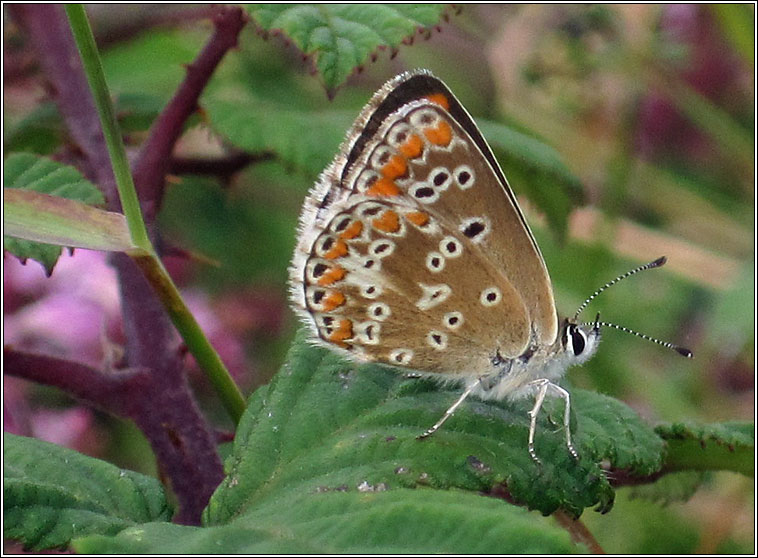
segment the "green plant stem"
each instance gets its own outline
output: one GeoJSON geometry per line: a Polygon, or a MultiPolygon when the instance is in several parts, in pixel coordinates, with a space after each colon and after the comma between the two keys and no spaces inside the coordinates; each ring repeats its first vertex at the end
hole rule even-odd
{"type": "Polygon", "coordinates": [[[668,448],[665,467],[670,470],[723,470],[737,472],[749,477],[754,475],[754,449],[741,447],[731,448],[727,445],[714,443],[702,444],[699,440],[687,439],[685,440],[667,440],[668,448]]]}
{"type": "Polygon", "coordinates": [[[146,250],[153,250],[143,219],[119,127],[114,112],[96,44],[83,5],[79,4],[67,4],[65,8],[83,65],[94,99],[102,127],[112,165],[122,207],[134,244],[146,250]]]}
{"type": "Polygon", "coordinates": [[[236,424],[239,420],[245,407],[245,400],[219,356],[205,336],[194,317],[189,311],[178,290],[160,260],[150,240],[143,218],[118,124],[114,112],[96,44],[83,6],[79,4],[65,5],[66,11],[94,99],[102,126],[112,164],[121,203],[133,244],[143,250],[129,253],[148,279],[190,351],[214,387],[224,406],[236,424]]]}
{"type": "Polygon", "coordinates": [[[129,254],[142,271],[158,295],[177,330],[211,383],[226,409],[237,425],[245,408],[245,400],[217,353],[203,333],[193,315],[187,307],[179,292],[159,258],[152,254],[145,255],[129,254]]]}

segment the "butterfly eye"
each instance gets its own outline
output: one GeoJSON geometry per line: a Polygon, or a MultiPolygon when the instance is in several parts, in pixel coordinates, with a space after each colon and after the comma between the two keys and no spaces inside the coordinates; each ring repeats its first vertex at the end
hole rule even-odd
{"type": "Polygon", "coordinates": [[[579,356],[583,353],[586,346],[586,341],[584,332],[580,329],[575,327],[570,330],[572,345],[572,349],[575,356],[579,356]]]}

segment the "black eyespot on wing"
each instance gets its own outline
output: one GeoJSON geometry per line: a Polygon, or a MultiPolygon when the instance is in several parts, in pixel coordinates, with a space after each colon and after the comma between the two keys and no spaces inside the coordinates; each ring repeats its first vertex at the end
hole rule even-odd
{"type": "Polygon", "coordinates": [[[418,198],[426,198],[434,196],[434,190],[430,187],[421,187],[423,188],[418,188],[415,192],[415,196],[418,198]]]}
{"type": "Polygon", "coordinates": [[[382,206],[376,205],[378,206],[370,206],[366,208],[361,212],[363,216],[374,216],[378,214],[379,212],[383,210],[382,206]]]}
{"type": "Polygon", "coordinates": [[[472,221],[463,231],[464,235],[469,238],[473,238],[477,236],[483,232],[486,228],[484,224],[480,221],[472,221]]]}
{"type": "Polygon", "coordinates": [[[334,230],[337,232],[342,232],[351,222],[351,218],[349,217],[345,217],[336,225],[334,230]]]}
{"type": "Polygon", "coordinates": [[[445,247],[449,255],[456,254],[458,251],[458,246],[455,242],[451,241],[445,245],[445,247]]]}
{"type": "Polygon", "coordinates": [[[321,246],[323,251],[326,252],[330,250],[334,243],[334,238],[330,237],[326,237],[322,242],[321,246]]]}
{"type": "Polygon", "coordinates": [[[432,180],[434,185],[436,186],[440,186],[447,181],[448,177],[449,177],[448,173],[444,172],[445,171],[441,171],[436,174],[435,175],[432,180]]]}

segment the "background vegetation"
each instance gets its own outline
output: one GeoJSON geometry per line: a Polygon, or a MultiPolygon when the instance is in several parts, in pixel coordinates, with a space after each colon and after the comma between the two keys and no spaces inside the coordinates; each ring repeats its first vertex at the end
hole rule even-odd
{"type": "MultiPolygon", "coordinates": [[[[570,385],[621,399],[648,423],[750,421],[754,415],[755,216],[753,7],[745,5],[535,6],[393,7],[334,6],[306,12],[281,7],[251,6],[237,48],[226,53],[184,128],[169,163],[164,198],[157,204],[156,236],[172,277],[246,396],[268,383],[284,362],[298,327],[286,301],[286,270],[294,246],[297,215],[307,190],[335,153],[346,129],[375,89],[400,71],[425,66],[445,81],[482,126],[531,222],[553,279],[559,310],[568,315],[596,288],[619,273],[665,254],[668,266],[628,281],[598,298],[587,313],[693,349],[692,361],[621,332],[608,331],[596,357],[569,374],[570,385]]],[[[4,256],[5,345],[117,369],[128,334],[121,325],[117,276],[103,255],[79,251],[44,260],[52,277],[34,260],[22,265],[9,253],[4,256]]],[[[754,547],[753,480],[731,472],[688,473],[617,490],[613,512],[603,515],[587,510],[580,519],[592,543],[616,553],[750,552],[754,547]]],[[[128,152],[136,155],[160,111],[170,100],[213,31],[208,8],[140,5],[89,9],[128,152]]],[[[161,477],[149,444],[134,424],[79,404],[58,390],[14,378],[5,378],[5,430],[51,441],[148,476],[161,477]]],[[[41,46],[23,13],[5,8],[4,152],[30,152],[81,167],[81,150],[59,109],[60,97],[38,60],[41,46]]],[[[508,521],[541,526],[552,537],[556,522],[489,499],[477,517],[441,517],[474,536],[478,527],[508,521]]],[[[197,401],[224,441],[233,427],[189,357],[186,367],[197,401]]],[[[236,507],[226,490],[205,513],[206,524],[217,524],[236,507]]],[[[169,548],[184,526],[157,527],[146,551],[169,548]]],[[[151,500],[149,513],[97,532],[116,532],[132,522],[165,521],[171,514],[151,500]]],[[[454,492],[414,503],[425,517],[433,517],[454,492]]],[[[554,542],[536,537],[533,549],[574,549],[556,533],[554,542]]],[[[128,537],[108,546],[79,546],[84,551],[135,549],[128,537]]],[[[192,545],[174,551],[203,550],[208,541],[182,531],[192,545]]],[[[741,446],[734,433],[709,434],[716,440],[741,446]]],[[[339,495],[341,510],[357,505],[354,493],[339,495]]],[[[265,507],[250,522],[267,532],[265,507]]],[[[393,538],[371,542],[369,549],[392,549],[393,538]]],[[[244,439],[255,440],[255,421],[248,416],[244,439]]],[[[260,548],[298,553],[305,548],[285,545],[260,548]]],[[[260,390],[251,401],[256,413],[267,392],[260,390]]],[[[300,390],[281,379],[271,389],[300,390]]],[[[309,358],[296,345],[288,360],[309,358]]],[[[495,547],[517,543],[481,536],[495,547]]],[[[329,406],[332,400],[313,398],[314,404],[329,406]]],[[[542,501],[529,506],[549,513],[542,501]]],[[[752,427],[743,431],[752,446],[752,427]]],[[[576,541],[577,526],[566,527],[576,541]]],[[[702,442],[708,436],[686,432],[702,442]]]]}

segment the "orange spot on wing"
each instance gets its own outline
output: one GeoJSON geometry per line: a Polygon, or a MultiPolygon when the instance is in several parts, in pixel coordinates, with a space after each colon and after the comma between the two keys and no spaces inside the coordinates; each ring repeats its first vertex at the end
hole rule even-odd
{"type": "Polygon", "coordinates": [[[348,240],[355,238],[361,234],[363,228],[363,224],[360,220],[356,220],[352,222],[339,234],[340,238],[348,240]]]}
{"type": "Polygon", "coordinates": [[[353,337],[352,321],[348,319],[343,319],[339,321],[339,326],[334,332],[329,335],[328,340],[342,347],[346,347],[347,345],[344,341],[353,337]]]}
{"type": "Polygon", "coordinates": [[[424,212],[410,212],[405,215],[406,219],[407,219],[417,226],[422,227],[428,224],[430,219],[429,215],[424,212]]]}
{"type": "Polygon", "coordinates": [[[412,134],[406,141],[406,142],[399,146],[399,150],[404,157],[411,159],[419,157],[422,153],[424,144],[422,139],[416,134],[412,134]]]}
{"type": "Polygon", "coordinates": [[[338,291],[330,291],[328,295],[326,295],[322,301],[322,309],[327,312],[331,311],[340,306],[344,304],[346,300],[345,295],[338,291]]]}
{"type": "Polygon", "coordinates": [[[318,284],[322,286],[326,286],[343,279],[347,273],[345,269],[340,266],[336,265],[332,267],[319,278],[318,284]]]}
{"type": "Polygon", "coordinates": [[[407,171],[407,163],[404,157],[400,155],[396,155],[391,158],[389,162],[382,167],[381,172],[383,176],[389,179],[393,179],[404,176],[407,171]]]}
{"type": "Polygon", "coordinates": [[[375,182],[366,192],[367,195],[374,196],[394,196],[400,194],[401,192],[400,188],[396,185],[392,179],[384,177],[375,182]]]}
{"type": "Polygon", "coordinates": [[[375,228],[381,231],[394,233],[398,231],[400,227],[399,218],[397,213],[390,210],[385,210],[379,218],[377,218],[372,221],[374,228],[375,228]]]}
{"type": "Polygon", "coordinates": [[[442,107],[446,110],[449,110],[450,104],[449,100],[445,94],[441,93],[435,93],[427,96],[426,95],[426,99],[442,107]]]}
{"type": "Polygon", "coordinates": [[[325,253],[323,257],[327,259],[335,259],[347,255],[348,251],[347,245],[343,240],[337,239],[329,250],[329,251],[325,253]]]}
{"type": "Polygon", "coordinates": [[[429,128],[424,130],[424,134],[430,142],[436,145],[445,146],[449,144],[452,138],[452,130],[449,124],[443,120],[441,120],[436,128],[429,128]]]}

